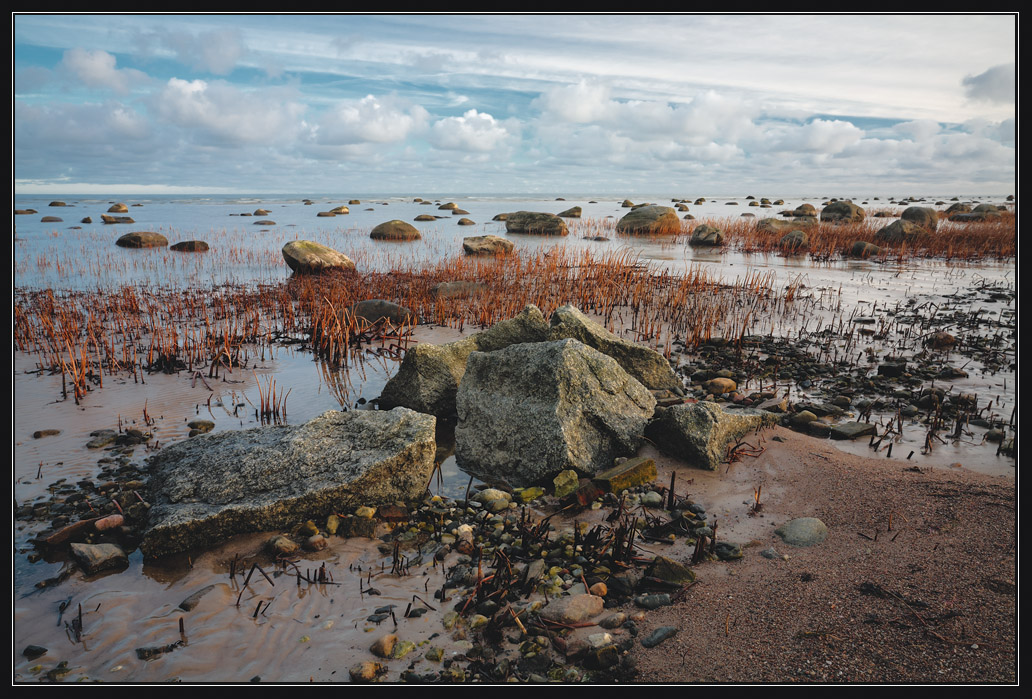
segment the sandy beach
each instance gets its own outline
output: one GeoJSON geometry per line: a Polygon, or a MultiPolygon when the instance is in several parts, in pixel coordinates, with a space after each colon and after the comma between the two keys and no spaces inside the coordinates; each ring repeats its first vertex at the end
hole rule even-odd
{"type": "Polygon", "coordinates": [[[722,537],[745,545],[744,559],[697,566],[698,580],[678,603],[648,613],[642,632],[664,625],[677,625],[678,635],[654,649],[638,649],[638,682],[794,683],[1009,683],[1017,681],[1017,607],[1016,502],[1013,478],[980,476],[963,468],[912,468],[902,459],[864,458],[842,452],[828,442],[777,428],[767,436],[764,454],[732,464],[726,473],[695,480],[699,502],[708,502],[722,537]],[[823,543],[806,549],[787,546],[774,533],[775,525],[796,517],[818,517],[829,527],[823,543]],[[748,516],[754,487],[763,485],[760,515],[748,516]],[[788,559],[766,559],[758,554],[770,545],[788,559]]]}

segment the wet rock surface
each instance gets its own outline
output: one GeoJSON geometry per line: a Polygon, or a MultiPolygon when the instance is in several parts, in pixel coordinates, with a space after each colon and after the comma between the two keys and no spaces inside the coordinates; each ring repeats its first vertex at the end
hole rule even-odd
{"type": "Polygon", "coordinates": [[[151,525],[141,547],[147,556],[161,556],[218,541],[237,532],[272,530],[312,517],[324,517],[356,498],[369,503],[391,502],[417,496],[424,489],[433,470],[435,418],[402,408],[389,411],[330,412],[298,427],[277,427],[205,435],[168,447],[152,459],[150,484],[154,505],[151,511],[151,525]]]}

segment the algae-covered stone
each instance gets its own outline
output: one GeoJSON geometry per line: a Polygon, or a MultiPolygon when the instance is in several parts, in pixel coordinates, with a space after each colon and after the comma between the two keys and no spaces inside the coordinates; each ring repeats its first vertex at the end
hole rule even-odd
{"type": "Polygon", "coordinates": [[[302,425],[269,427],[204,435],[166,447],[150,459],[151,525],[140,547],[146,556],[153,557],[217,543],[237,533],[288,529],[310,518],[319,520],[359,502],[371,504],[391,503],[421,496],[434,470],[436,418],[401,408],[390,411],[330,411],[302,425]]]}
{"type": "Polygon", "coordinates": [[[653,460],[645,457],[635,457],[599,473],[593,477],[593,483],[600,487],[604,492],[619,493],[624,490],[655,481],[657,474],[656,466],[653,460]]]}
{"type": "Polygon", "coordinates": [[[775,424],[777,416],[766,411],[747,409],[725,410],[713,402],[699,402],[668,407],[650,423],[645,435],[662,451],[683,460],[696,467],[715,470],[726,457],[728,445],[758,427],[775,424]]]}
{"type": "Polygon", "coordinates": [[[685,585],[694,582],[696,578],[695,574],[691,569],[676,561],[662,556],[657,556],[653,561],[648,571],[648,575],[666,582],[678,585],[685,585]]]}
{"type": "Polygon", "coordinates": [[[557,474],[553,480],[554,493],[555,497],[562,499],[574,492],[578,488],[579,480],[577,472],[573,470],[565,470],[557,474]]]}

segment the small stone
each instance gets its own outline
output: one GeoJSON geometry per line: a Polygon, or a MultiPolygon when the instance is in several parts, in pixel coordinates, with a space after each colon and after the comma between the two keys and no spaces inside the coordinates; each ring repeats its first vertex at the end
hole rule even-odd
{"type": "Polygon", "coordinates": [[[798,547],[808,547],[821,543],[826,537],[828,533],[826,525],[817,518],[808,517],[790,520],[776,529],[775,533],[783,539],[787,544],[798,547]]]}
{"type": "Polygon", "coordinates": [[[355,665],[349,668],[349,675],[352,681],[356,683],[371,683],[375,682],[387,672],[387,667],[379,663],[370,661],[366,661],[355,665]]]}
{"type": "Polygon", "coordinates": [[[599,622],[599,626],[604,629],[616,629],[623,625],[627,619],[627,615],[621,612],[617,612],[604,618],[599,622]]]}
{"type": "Polygon", "coordinates": [[[634,602],[638,606],[648,610],[653,610],[663,606],[669,606],[672,602],[669,594],[663,593],[659,594],[655,594],[639,595],[634,598],[634,602]]]}
{"type": "Polygon", "coordinates": [[[355,517],[370,519],[374,517],[376,511],[374,508],[367,506],[359,506],[355,511],[355,517]]]}
{"type": "Polygon", "coordinates": [[[570,470],[562,470],[553,480],[555,498],[564,498],[574,492],[578,488],[579,479],[576,471],[570,470]]]}
{"type": "Polygon", "coordinates": [[[651,648],[657,646],[664,641],[674,636],[678,631],[677,627],[671,626],[664,626],[658,628],[641,641],[642,647],[651,648]]]}
{"type": "Polygon", "coordinates": [[[44,647],[36,645],[27,645],[23,651],[23,656],[30,660],[33,660],[47,653],[48,649],[44,647]]]}
{"type": "Polygon", "coordinates": [[[300,548],[298,544],[286,536],[278,535],[268,541],[266,545],[269,551],[278,557],[290,555],[297,552],[300,548]]]}
{"type": "Polygon", "coordinates": [[[390,658],[398,641],[398,637],[393,634],[387,634],[376,640],[370,647],[370,651],[375,655],[382,658],[390,658]]]}

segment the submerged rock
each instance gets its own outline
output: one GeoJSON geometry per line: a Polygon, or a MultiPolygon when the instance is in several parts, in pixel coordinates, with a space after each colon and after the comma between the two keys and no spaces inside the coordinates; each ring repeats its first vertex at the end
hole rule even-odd
{"type": "Polygon", "coordinates": [[[633,455],[641,445],[645,423],[654,411],[655,399],[649,391],[624,371],[616,361],[578,341],[569,339],[550,342],[513,345],[495,352],[472,352],[457,394],[456,460],[463,470],[488,480],[503,481],[512,486],[527,486],[570,468],[590,475],[612,464],[615,457],[633,455]]]}
{"type": "Polygon", "coordinates": [[[129,248],[140,248],[163,247],[167,246],[168,242],[165,236],[159,233],[146,231],[139,231],[125,234],[116,240],[116,245],[120,247],[129,248]]]}
{"type": "Polygon", "coordinates": [[[434,468],[436,418],[403,408],[387,411],[328,412],[302,425],[269,427],[204,435],[165,448],[150,460],[152,497],[151,524],[140,547],[146,556],[155,557],[217,543],[234,534],[281,529],[309,519],[321,519],[352,504],[382,504],[421,496],[434,468]]]}
{"type": "Polygon", "coordinates": [[[774,424],[778,418],[775,414],[759,410],[725,410],[715,403],[709,402],[677,405],[660,411],[646,430],[646,436],[662,451],[697,467],[715,471],[727,455],[727,446],[750,431],[762,426],[774,424]]]}
{"type": "Polygon", "coordinates": [[[376,240],[385,240],[400,241],[416,240],[420,239],[421,235],[418,229],[406,222],[397,219],[382,223],[373,228],[370,234],[370,238],[376,240]]]}
{"type": "Polygon", "coordinates": [[[418,324],[418,317],[408,308],[384,299],[370,299],[361,301],[353,305],[349,310],[353,316],[364,319],[372,323],[382,320],[388,320],[394,325],[408,324],[413,325],[418,324]]]}

